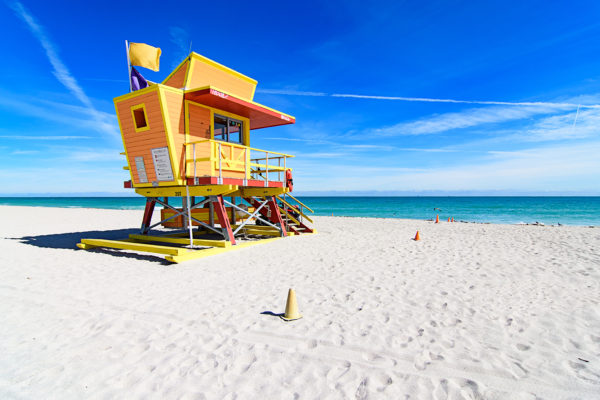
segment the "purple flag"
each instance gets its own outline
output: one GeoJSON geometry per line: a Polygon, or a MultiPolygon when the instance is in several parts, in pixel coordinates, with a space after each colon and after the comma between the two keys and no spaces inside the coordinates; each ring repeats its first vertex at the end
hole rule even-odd
{"type": "Polygon", "coordinates": [[[130,76],[133,91],[139,90],[148,87],[148,83],[144,77],[133,67],[131,69],[131,78],[130,76]]]}

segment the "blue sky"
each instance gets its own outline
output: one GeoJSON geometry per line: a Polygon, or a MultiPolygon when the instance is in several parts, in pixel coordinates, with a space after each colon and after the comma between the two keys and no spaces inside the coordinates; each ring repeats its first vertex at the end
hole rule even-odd
{"type": "Polygon", "coordinates": [[[0,194],[29,193],[128,193],[121,184],[130,177],[121,167],[126,166],[112,99],[128,91],[124,39],[162,48],[160,72],[139,69],[149,80],[160,81],[187,55],[191,44],[193,50],[258,80],[256,101],[295,116],[296,125],[253,131],[252,146],[297,155],[293,161],[295,188],[299,193],[362,192],[413,194],[600,194],[600,2],[497,1],[387,2],[332,1],[328,2],[194,2],[178,6],[146,1],[141,7],[108,1],[72,2],[10,1],[0,3],[0,24],[4,40],[0,41],[0,194]]]}

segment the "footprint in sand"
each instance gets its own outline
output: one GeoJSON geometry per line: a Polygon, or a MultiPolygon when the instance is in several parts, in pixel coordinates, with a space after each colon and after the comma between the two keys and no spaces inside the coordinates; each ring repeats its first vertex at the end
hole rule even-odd
{"type": "Polygon", "coordinates": [[[510,373],[518,379],[519,379],[523,378],[528,375],[528,371],[518,362],[513,362],[509,367],[509,369],[510,373]]]}
{"type": "Polygon", "coordinates": [[[393,383],[393,381],[392,377],[384,372],[380,372],[372,375],[373,381],[377,386],[377,391],[379,392],[383,392],[387,387],[393,383]]]}
{"type": "Polygon", "coordinates": [[[358,400],[366,400],[368,397],[368,391],[367,387],[368,383],[368,378],[364,378],[360,383],[356,391],[355,395],[355,399],[358,400]]]}
{"type": "Polygon", "coordinates": [[[530,346],[523,344],[518,344],[520,343],[516,344],[517,349],[521,351],[526,351],[530,349],[530,346]]]}
{"type": "Polygon", "coordinates": [[[581,379],[589,382],[596,383],[600,382],[600,375],[595,373],[588,369],[586,365],[578,362],[568,361],[568,366],[572,373],[576,375],[577,377],[581,379]]]}
{"type": "Polygon", "coordinates": [[[363,355],[363,359],[374,365],[379,367],[383,367],[387,368],[392,367],[396,365],[396,361],[392,360],[393,359],[386,358],[378,354],[374,353],[364,353],[363,355]]]}
{"type": "Polygon", "coordinates": [[[442,379],[437,386],[433,392],[434,399],[439,400],[444,400],[448,399],[448,382],[446,379],[442,379]]]}
{"type": "Polygon", "coordinates": [[[330,369],[327,373],[326,377],[327,381],[333,383],[333,382],[337,382],[336,387],[339,383],[340,378],[350,371],[350,367],[353,365],[349,362],[347,361],[340,367],[334,367],[330,369]]]}

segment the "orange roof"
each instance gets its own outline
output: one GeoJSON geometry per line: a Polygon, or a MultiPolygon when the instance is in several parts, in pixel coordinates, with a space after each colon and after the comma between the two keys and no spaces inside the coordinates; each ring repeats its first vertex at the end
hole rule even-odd
{"type": "Polygon", "coordinates": [[[182,88],[187,90],[201,88],[211,85],[219,88],[233,94],[237,97],[252,101],[257,83],[257,81],[232,69],[196,53],[192,52],[162,83],[166,85],[177,88],[182,88]]]}
{"type": "Polygon", "coordinates": [[[250,129],[257,129],[276,126],[291,124],[295,123],[295,118],[254,102],[242,99],[209,86],[191,90],[186,90],[184,96],[185,100],[190,100],[205,105],[245,117],[250,120],[250,129]]]}

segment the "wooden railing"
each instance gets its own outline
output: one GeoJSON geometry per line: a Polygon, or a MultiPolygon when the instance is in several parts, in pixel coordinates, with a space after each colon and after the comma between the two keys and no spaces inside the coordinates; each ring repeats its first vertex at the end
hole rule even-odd
{"type": "Polygon", "coordinates": [[[314,211],[296,198],[288,193],[283,195],[277,196],[277,201],[278,200],[283,204],[282,210],[286,218],[290,219],[297,223],[303,223],[303,219],[305,219],[312,223],[314,223],[312,219],[305,214],[305,209],[310,212],[314,214],[314,211]],[[294,209],[298,212],[299,216],[299,221],[295,219],[285,210],[286,207],[291,210],[294,209]],[[297,203],[296,205],[290,204],[291,200],[293,200],[297,203]]]}
{"type": "Polygon", "coordinates": [[[185,178],[196,178],[202,176],[217,176],[219,184],[223,184],[223,177],[242,177],[245,183],[250,179],[263,180],[266,187],[270,181],[284,182],[287,168],[287,159],[295,156],[281,153],[253,148],[239,144],[208,139],[186,143],[186,163],[185,178]],[[273,174],[277,174],[277,178],[273,179],[273,174]]]}

